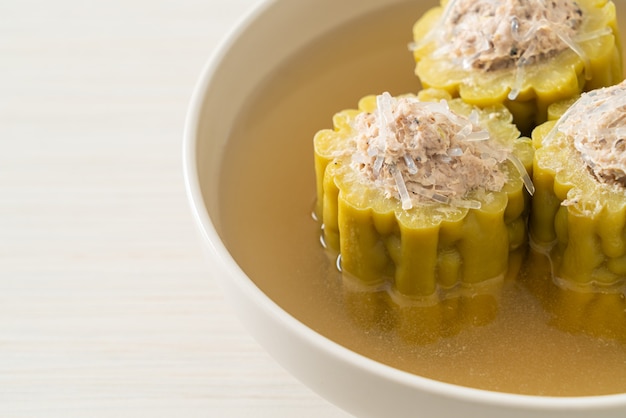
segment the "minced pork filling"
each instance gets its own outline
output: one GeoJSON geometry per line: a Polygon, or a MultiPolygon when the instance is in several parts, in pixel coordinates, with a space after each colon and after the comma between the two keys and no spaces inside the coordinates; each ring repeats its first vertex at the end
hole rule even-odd
{"type": "Polygon", "coordinates": [[[617,85],[596,90],[583,94],[579,100],[573,105],[568,110],[560,119],[557,126],[558,131],[564,134],[580,153],[583,160],[597,180],[604,183],[626,187],[626,81],[617,85]]]}
{"type": "Polygon", "coordinates": [[[386,197],[393,197],[401,200],[403,209],[411,209],[414,205],[437,202],[459,207],[480,208],[480,201],[466,197],[470,191],[500,191],[508,178],[501,163],[512,157],[510,151],[490,137],[490,133],[478,125],[478,114],[474,111],[468,118],[450,110],[446,101],[436,102],[422,102],[413,97],[393,98],[388,92],[377,97],[377,110],[371,113],[360,113],[354,121],[353,129],[355,133],[351,143],[354,149],[346,150],[346,154],[351,154],[351,165],[363,180],[383,190],[386,197]]]}
{"type": "Polygon", "coordinates": [[[443,32],[441,53],[460,60],[464,67],[490,71],[528,64],[550,57],[568,48],[577,48],[573,40],[583,21],[583,12],[576,2],[571,0],[450,0],[441,21],[443,32]]]}

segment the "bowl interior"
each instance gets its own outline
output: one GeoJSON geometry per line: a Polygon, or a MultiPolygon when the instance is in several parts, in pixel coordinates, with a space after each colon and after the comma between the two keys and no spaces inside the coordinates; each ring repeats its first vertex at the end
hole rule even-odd
{"type": "MultiPolygon", "coordinates": [[[[337,318],[345,317],[340,300],[339,280],[333,280],[334,264],[319,247],[319,227],[311,218],[315,194],[312,137],[317,130],[330,127],[333,113],[346,108],[353,108],[361,96],[389,91],[394,94],[418,91],[420,85],[413,73],[413,62],[408,47],[413,22],[437,1],[369,0],[304,0],[300,2],[270,1],[263,3],[240,24],[209,63],[199,83],[188,115],[185,149],[185,172],[189,193],[198,223],[208,245],[211,262],[234,306],[252,333],[281,363],[316,390],[352,412],[375,411],[362,399],[355,399],[360,389],[338,395],[319,381],[319,372],[350,363],[344,377],[352,381],[365,368],[364,381],[394,389],[389,399],[400,415],[416,400],[416,391],[427,393],[432,404],[463,409],[466,401],[474,405],[487,405],[524,410],[575,411],[602,410],[618,414],[626,409],[626,395],[601,396],[581,398],[543,398],[474,390],[444,384],[401,372],[364,358],[356,352],[376,358],[377,347],[363,347],[362,331],[337,318]],[[292,354],[297,348],[308,351],[313,367],[305,370],[300,357],[292,354]],[[351,341],[347,350],[333,342],[340,339],[351,341]],[[273,343],[279,334],[285,336],[282,344],[273,343]],[[441,396],[441,405],[432,399],[441,396]]],[[[626,28],[626,10],[620,13],[621,26],[626,28]]],[[[441,415],[443,409],[433,406],[433,414],[441,415]]]]}

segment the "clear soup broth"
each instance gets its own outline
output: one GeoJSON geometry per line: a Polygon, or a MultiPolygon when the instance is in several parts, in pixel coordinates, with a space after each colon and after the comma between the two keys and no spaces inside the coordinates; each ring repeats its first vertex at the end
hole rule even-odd
{"type": "MultiPolygon", "coordinates": [[[[332,114],[346,108],[354,108],[362,96],[389,91],[392,95],[418,91],[420,87],[414,72],[414,62],[408,49],[413,25],[424,7],[409,2],[353,22],[307,46],[275,72],[249,99],[236,124],[222,168],[220,197],[221,233],[228,248],[243,269],[267,295],[293,316],[322,335],[360,354],[405,371],[441,381],[482,389],[531,395],[574,396],[626,393],[626,341],[622,338],[610,338],[602,333],[559,326],[559,312],[552,299],[557,291],[551,285],[546,261],[536,254],[526,260],[526,272],[505,285],[495,318],[486,325],[467,327],[454,335],[426,344],[409,343],[385,327],[363,328],[357,324],[344,303],[341,279],[333,260],[321,245],[319,224],[311,218],[315,195],[312,140],[316,130],[332,127],[332,114]]],[[[570,307],[570,314],[579,314],[576,306],[570,307]]]]}

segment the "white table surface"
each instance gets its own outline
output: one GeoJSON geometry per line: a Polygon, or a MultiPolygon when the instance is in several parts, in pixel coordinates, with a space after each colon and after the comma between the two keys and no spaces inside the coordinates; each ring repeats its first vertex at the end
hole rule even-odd
{"type": "Polygon", "coordinates": [[[191,91],[206,60],[236,22],[257,2],[253,0],[2,0],[0,7],[0,417],[347,417],[285,372],[248,336],[224,300],[203,257],[185,195],[181,167],[181,146],[184,118],[191,91]]]}

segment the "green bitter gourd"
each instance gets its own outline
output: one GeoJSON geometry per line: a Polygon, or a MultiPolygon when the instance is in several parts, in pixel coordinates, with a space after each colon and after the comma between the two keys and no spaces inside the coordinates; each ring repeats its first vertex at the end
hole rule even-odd
{"type": "Polygon", "coordinates": [[[459,325],[458,315],[473,323],[486,323],[496,311],[497,289],[527,242],[526,221],[529,197],[525,187],[533,189],[527,171],[531,169],[532,146],[528,138],[520,138],[509,111],[502,105],[480,109],[450,97],[446,92],[428,89],[416,96],[392,97],[388,93],[362,98],[357,109],[342,111],[334,116],[334,128],[317,132],[314,141],[317,188],[317,215],[323,226],[324,241],[329,249],[339,253],[345,284],[354,309],[366,323],[392,309],[395,323],[405,337],[413,339],[433,339],[459,325]],[[472,178],[476,183],[465,191],[457,185],[472,178]]]}
{"type": "Polygon", "coordinates": [[[460,97],[466,102],[483,107],[503,103],[513,113],[515,122],[522,133],[527,134],[537,125],[547,120],[547,108],[551,103],[577,96],[582,92],[615,84],[622,80],[622,57],[614,2],[603,0],[560,0],[556,1],[530,0],[521,2],[516,0],[442,0],[441,5],[430,10],[417,21],[413,28],[414,42],[412,47],[416,64],[415,71],[423,86],[445,89],[454,97],[460,97]]]}

